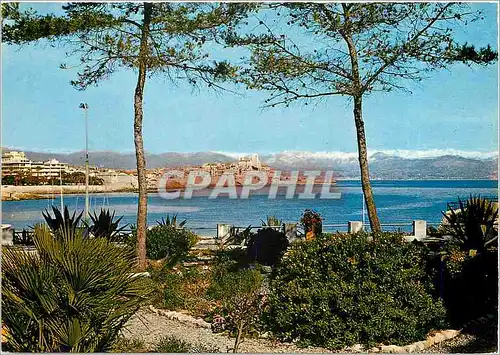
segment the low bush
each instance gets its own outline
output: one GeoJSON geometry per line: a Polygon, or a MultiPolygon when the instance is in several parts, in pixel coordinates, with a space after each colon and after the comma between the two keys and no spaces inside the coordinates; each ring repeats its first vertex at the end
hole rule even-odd
{"type": "Polygon", "coordinates": [[[445,326],[445,310],[441,303],[431,297],[432,283],[426,275],[425,249],[418,244],[406,243],[400,235],[383,233],[371,235],[370,241],[367,234],[350,235],[346,234],[322,235],[313,240],[299,242],[292,246],[272,275],[270,283],[269,306],[264,318],[267,325],[280,339],[289,341],[297,340],[303,345],[314,345],[337,349],[359,343],[370,346],[380,343],[400,345],[422,340],[430,330],[445,326]]]}
{"type": "Polygon", "coordinates": [[[160,338],[160,339],[157,343],[154,349],[154,352],[163,353],[185,353],[189,352],[190,348],[190,344],[182,340],[171,336],[160,338]]]}
{"type": "Polygon", "coordinates": [[[149,270],[153,282],[157,285],[155,296],[153,300],[156,307],[164,308],[170,310],[187,310],[192,315],[196,317],[203,317],[214,307],[213,302],[209,301],[206,296],[206,291],[210,285],[210,275],[208,271],[198,269],[197,267],[183,267],[179,266],[174,270],[167,268],[150,268],[149,270]]]}
{"type": "Polygon", "coordinates": [[[156,260],[165,259],[167,265],[171,267],[186,259],[190,250],[197,243],[197,236],[189,230],[169,225],[157,225],[147,231],[146,242],[146,251],[148,259],[156,260]]]}
{"type": "Polygon", "coordinates": [[[171,336],[166,336],[159,340],[154,348],[154,352],[161,353],[218,353],[219,349],[215,347],[207,346],[200,344],[192,344],[181,339],[171,336]]]}
{"type": "Polygon", "coordinates": [[[484,316],[491,315],[498,316],[498,256],[497,251],[487,251],[471,256],[458,250],[447,254],[446,263],[446,277],[444,283],[444,303],[447,309],[450,321],[454,327],[461,327],[472,321],[484,316]]]}
{"type": "Polygon", "coordinates": [[[238,352],[238,347],[245,336],[255,330],[259,323],[263,305],[261,294],[262,277],[260,273],[256,270],[245,269],[234,272],[229,272],[214,276],[210,287],[207,292],[208,296],[221,303],[219,318],[223,318],[224,324],[224,330],[228,330],[231,334],[235,336],[235,342],[233,352],[238,352]]]}
{"type": "Polygon", "coordinates": [[[284,232],[273,228],[265,227],[258,230],[257,233],[250,235],[247,244],[247,261],[250,263],[257,263],[262,265],[273,266],[279,262],[287,249],[289,244],[288,240],[284,232]]]}
{"type": "Polygon", "coordinates": [[[145,342],[141,339],[129,339],[122,337],[116,342],[110,350],[110,352],[115,353],[144,353],[148,352],[145,342]]]}

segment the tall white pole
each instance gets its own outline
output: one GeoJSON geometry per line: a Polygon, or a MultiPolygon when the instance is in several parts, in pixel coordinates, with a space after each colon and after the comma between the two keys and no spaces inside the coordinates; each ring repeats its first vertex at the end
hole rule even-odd
{"type": "Polygon", "coordinates": [[[63,194],[62,175],[62,166],[60,166],[60,197],[61,209],[61,213],[64,209],[63,194]]]}
{"type": "Polygon", "coordinates": [[[85,212],[84,217],[85,221],[88,221],[89,215],[89,166],[88,143],[88,103],[81,103],[80,106],[84,111],[85,121],[85,168],[86,172],[85,177],[85,212]]]}

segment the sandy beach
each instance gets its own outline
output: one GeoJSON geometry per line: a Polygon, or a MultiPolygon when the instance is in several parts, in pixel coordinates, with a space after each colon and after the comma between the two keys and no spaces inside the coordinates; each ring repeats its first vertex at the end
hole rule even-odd
{"type": "MultiPolygon", "coordinates": [[[[41,186],[22,186],[2,185],[1,189],[2,195],[2,201],[12,201],[32,199],[42,199],[47,198],[48,195],[59,195],[61,192],[61,186],[49,186],[45,185],[41,186]]],[[[99,193],[122,192],[136,192],[136,189],[128,187],[109,185],[93,185],[89,187],[89,193],[99,193]]],[[[85,193],[85,185],[62,185],[63,194],[81,194],[85,193]]]]}

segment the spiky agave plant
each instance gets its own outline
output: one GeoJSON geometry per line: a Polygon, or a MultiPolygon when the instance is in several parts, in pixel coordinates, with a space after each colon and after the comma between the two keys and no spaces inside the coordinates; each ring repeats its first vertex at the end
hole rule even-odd
{"type": "Polygon", "coordinates": [[[81,230],[75,230],[70,234],[61,234],[61,238],[54,238],[52,232],[45,226],[36,226],[34,233],[35,253],[11,249],[3,251],[2,270],[2,321],[7,331],[7,341],[6,348],[15,352],[103,352],[109,350],[117,339],[119,332],[127,321],[147,298],[151,290],[146,279],[132,275],[136,261],[132,251],[118,247],[105,238],[84,238],[81,230]]]}
{"type": "Polygon", "coordinates": [[[440,227],[441,232],[452,236],[454,242],[460,245],[462,249],[467,250],[475,249],[479,252],[483,251],[490,247],[497,245],[498,241],[498,232],[496,229],[498,221],[498,208],[495,204],[480,196],[472,196],[465,202],[458,198],[459,209],[455,210],[451,208],[446,212],[442,212],[445,222],[440,227]]]}
{"type": "Polygon", "coordinates": [[[157,224],[161,226],[172,226],[176,228],[183,228],[187,221],[188,220],[184,220],[177,224],[177,214],[173,214],[171,218],[169,214],[168,215],[167,213],[166,218],[162,217],[161,220],[157,221],[157,224]]]}
{"type": "Polygon", "coordinates": [[[66,205],[62,213],[56,206],[51,206],[54,214],[53,218],[48,210],[45,210],[42,214],[47,224],[51,231],[55,234],[63,234],[74,235],[76,231],[79,226],[83,213],[83,212],[77,215],[75,210],[71,216],[66,205]]]}
{"type": "Polygon", "coordinates": [[[88,231],[95,237],[101,237],[106,238],[114,242],[121,242],[124,238],[119,234],[129,226],[127,224],[119,228],[120,221],[122,220],[123,216],[120,217],[115,220],[115,212],[111,213],[109,209],[101,209],[99,215],[95,212],[92,214],[90,214],[91,223],[88,227],[88,231]]]}

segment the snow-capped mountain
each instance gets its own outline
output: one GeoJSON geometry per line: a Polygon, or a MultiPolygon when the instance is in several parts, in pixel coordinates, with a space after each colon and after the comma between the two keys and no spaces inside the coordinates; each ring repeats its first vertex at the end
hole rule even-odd
{"type": "MultiPolygon", "coordinates": [[[[377,150],[369,151],[370,174],[372,178],[379,179],[484,179],[497,178],[498,164],[498,152],[488,152],[466,151],[449,149],[445,150],[377,150]]],[[[284,170],[333,170],[338,177],[359,178],[358,156],[356,152],[321,152],[283,151],[283,152],[261,155],[261,160],[273,168],[284,170]]],[[[176,167],[184,165],[199,165],[210,162],[232,162],[248,153],[212,152],[180,153],[169,152],[157,154],[146,154],[148,168],[169,167],[176,167]]],[[[134,152],[126,153],[120,153],[109,151],[93,151],[89,153],[91,164],[96,166],[121,169],[135,169],[135,156],[134,152]]],[[[52,158],[74,165],[84,165],[84,152],[77,152],[65,154],[55,153],[26,152],[28,158],[34,160],[46,160],[52,158]]]]}

